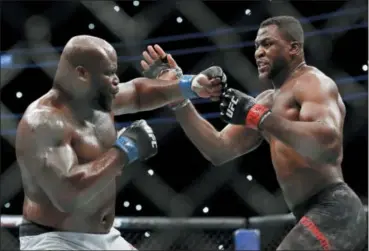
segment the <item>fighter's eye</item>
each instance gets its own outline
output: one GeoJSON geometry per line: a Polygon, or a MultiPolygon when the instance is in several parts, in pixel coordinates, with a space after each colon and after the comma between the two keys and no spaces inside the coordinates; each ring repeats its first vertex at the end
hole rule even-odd
{"type": "Polygon", "coordinates": [[[104,74],[109,75],[114,75],[117,73],[114,71],[108,71],[104,74]]]}

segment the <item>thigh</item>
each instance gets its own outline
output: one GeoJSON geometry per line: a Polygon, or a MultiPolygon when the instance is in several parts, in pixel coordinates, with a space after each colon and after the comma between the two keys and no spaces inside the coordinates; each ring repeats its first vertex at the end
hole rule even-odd
{"type": "Polygon", "coordinates": [[[85,250],[87,249],[83,246],[71,241],[64,240],[64,239],[53,236],[49,236],[45,234],[41,235],[20,237],[20,250],[85,250]]]}
{"type": "Polygon", "coordinates": [[[343,213],[345,210],[340,214],[333,215],[328,212],[311,212],[304,216],[289,233],[282,242],[277,250],[347,250],[360,249],[366,241],[367,230],[366,217],[366,213],[363,211],[358,213],[350,212],[343,213]]]}
{"type": "Polygon", "coordinates": [[[328,239],[315,224],[305,217],[303,217],[292,229],[283,240],[279,246],[278,246],[277,250],[330,250],[330,244],[328,239]]]}

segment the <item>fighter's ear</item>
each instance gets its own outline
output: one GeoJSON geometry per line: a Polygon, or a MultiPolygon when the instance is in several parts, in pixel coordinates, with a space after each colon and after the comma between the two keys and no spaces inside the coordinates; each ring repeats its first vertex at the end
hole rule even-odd
{"type": "Polygon", "coordinates": [[[291,42],[290,50],[290,54],[293,55],[299,55],[301,53],[302,49],[302,44],[296,41],[292,41],[294,42],[291,42]]]}
{"type": "Polygon", "coordinates": [[[89,76],[89,74],[87,70],[87,69],[82,66],[77,66],[75,69],[75,70],[77,74],[78,79],[80,79],[82,81],[87,81],[89,76]]]}

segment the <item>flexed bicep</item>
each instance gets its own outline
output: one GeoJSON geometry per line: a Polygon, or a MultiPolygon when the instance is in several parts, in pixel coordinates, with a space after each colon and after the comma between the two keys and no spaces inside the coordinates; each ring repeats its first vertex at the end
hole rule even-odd
{"type": "Polygon", "coordinates": [[[67,211],[66,207],[69,203],[67,198],[72,198],[71,194],[78,192],[73,186],[69,186],[66,182],[68,175],[73,167],[78,163],[77,157],[69,143],[65,140],[66,132],[62,121],[56,118],[57,116],[51,112],[41,111],[28,115],[20,121],[17,132],[16,149],[17,159],[21,169],[22,170],[32,175],[33,178],[48,196],[55,207],[62,211],[67,211]]]}

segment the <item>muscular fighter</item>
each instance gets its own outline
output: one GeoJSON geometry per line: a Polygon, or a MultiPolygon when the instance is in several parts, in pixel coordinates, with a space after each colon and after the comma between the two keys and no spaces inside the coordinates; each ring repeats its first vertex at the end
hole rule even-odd
{"type": "MultiPolygon", "coordinates": [[[[137,160],[145,160],[155,155],[157,151],[157,143],[152,130],[144,120],[135,121],[132,125],[117,132],[114,126],[114,115],[150,110],[184,98],[193,98],[199,96],[208,97],[220,95],[220,91],[216,92],[199,87],[201,82],[208,82],[215,76],[222,73],[220,67],[212,67],[204,71],[199,75],[185,75],[178,80],[171,81],[153,80],[146,78],[137,78],[125,83],[120,83],[117,74],[117,56],[113,47],[103,39],[90,36],[77,36],[70,39],[63,50],[52,87],[47,93],[29,105],[18,127],[16,141],[16,153],[21,172],[25,194],[23,210],[24,221],[20,228],[20,250],[67,250],[76,249],[111,250],[130,250],[135,249],[123,239],[118,231],[112,227],[115,215],[116,180],[129,165],[137,160]],[[199,92],[192,91],[191,87],[196,82],[199,92]]],[[[212,85],[220,84],[219,79],[212,79],[212,85]]],[[[174,61],[169,54],[168,59],[169,64],[174,61]]]]}
{"type": "MultiPolygon", "coordinates": [[[[361,201],[351,188],[344,182],[341,167],[343,152],[342,142],[345,107],[335,82],[318,69],[305,63],[303,46],[304,42],[304,34],[300,22],[291,16],[279,16],[267,19],[261,23],[255,42],[255,57],[260,81],[272,82],[274,88],[265,91],[255,98],[234,89],[228,89],[222,94],[220,106],[221,118],[229,124],[220,133],[199,115],[189,100],[185,100],[174,105],[176,117],[187,135],[196,146],[213,164],[218,165],[254,150],[264,138],[269,144],[273,165],[287,204],[298,220],[296,225],[279,245],[278,250],[359,250],[366,242],[367,230],[366,215],[361,201]]],[[[145,70],[151,66],[143,60],[142,65],[145,70]]]]}

